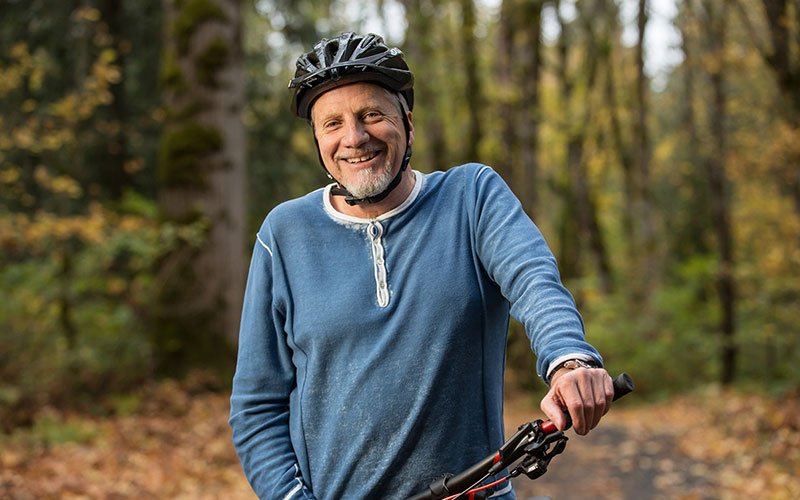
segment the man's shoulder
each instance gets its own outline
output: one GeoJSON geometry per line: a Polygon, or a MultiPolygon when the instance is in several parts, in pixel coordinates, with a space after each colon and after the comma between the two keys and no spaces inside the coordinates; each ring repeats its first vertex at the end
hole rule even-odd
{"type": "Polygon", "coordinates": [[[434,172],[428,175],[434,178],[439,178],[443,181],[450,182],[468,180],[474,180],[488,172],[494,173],[494,170],[490,166],[480,163],[473,162],[451,167],[447,170],[434,172]]]}
{"type": "Polygon", "coordinates": [[[280,226],[302,224],[303,221],[311,217],[318,217],[322,209],[322,193],[325,188],[320,188],[305,195],[282,202],[269,211],[261,227],[269,226],[273,229],[280,226]]]}
{"type": "Polygon", "coordinates": [[[438,171],[428,174],[426,182],[430,184],[433,189],[445,189],[470,190],[474,189],[479,180],[497,175],[495,171],[491,167],[481,163],[468,163],[454,166],[444,171],[438,171]]]}

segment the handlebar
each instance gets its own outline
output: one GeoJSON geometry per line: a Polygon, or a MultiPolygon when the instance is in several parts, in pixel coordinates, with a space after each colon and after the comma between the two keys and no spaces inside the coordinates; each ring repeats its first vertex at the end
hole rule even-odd
{"type": "MultiPolygon", "coordinates": [[[[488,456],[465,471],[455,476],[444,477],[431,484],[428,491],[413,496],[408,500],[432,500],[461,497],[460,492],[466,492],[475,487],[489,477],[493,476],[520,460],[522,470],[515,474],[523,472],[533,479],[543,474],[551,458],[563,451],[567,439],[551,420],[537,420],[521,425],[516,433],[503,444],[498,451],[488,456]],[[554,449],[549,451],[550,444],[554,444],[554,449]],[[526,457],[532,457],[528,464],[526,457]]],[[[634,390],[633,380],[626,372],[613,379],[614,401],[628,394],[634,390]]],[[[567,429],[572,425],[568,415],[567,429]]]]}

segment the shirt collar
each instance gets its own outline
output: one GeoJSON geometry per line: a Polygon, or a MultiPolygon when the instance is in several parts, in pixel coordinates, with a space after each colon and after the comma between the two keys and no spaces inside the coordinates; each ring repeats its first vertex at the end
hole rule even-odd
{"type": "Polygon", "coordinates": [[[415,182],[411,192],[405,200],[398,206],[374,218],[363,218],[345,214],[335,209],[330,200],[330,192],[334,184],[330,184],[325,187],[323,191],[323,200],[325,211],[332,217],[337,220],[352,223],[359,223],[366,224],[376,220],[379,221],[385,220],[401,213],[411,206],[418,196],[422,189],[425,177],[421,172],[413,171],[415,178],[415,182]]]}

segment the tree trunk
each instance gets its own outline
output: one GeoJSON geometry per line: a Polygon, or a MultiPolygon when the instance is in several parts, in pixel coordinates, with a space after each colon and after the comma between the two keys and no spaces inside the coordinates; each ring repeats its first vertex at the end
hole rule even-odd
{"type": "Polygon", "coordinates": [[[109,108],[110,120],[113,125],[111,135],[106,146],[103,170],[100,175],[111,199],[116,200],[120,199],[125,189],[132,185],[132,176],[126,171],[127,151],[128,147],[125,127],[128,122],[127,103],[124,89],[126,62],[126,42],[122,0],[104,0],[102,4],[102,12],[108,26],[109,32],[113,40],[113,47],[117,55],[116,62],[120,72],[120,77],[118,82],[110,84],[110,89],[113,98],[109,108]]]}
{"type": "MultiPolygon", "coordinates": [[[[740,15],[740,19],[749,33],[752,42],[760,52],[764,61],[775,77],[779,89],[786,103],[783,117],[794,131],[800,131],[800,57],[797,49],[800,45],[800,0],[795,0],[792,8],[789,0],[762,0],[769,39],[769,43],[765,45],[761,38],[760,25],[757,29],[751,19],[753,10],[739,0],[733,2],[740,15]],[[794,19],[790,19],[790,8],[794,13],[794,19]]],[[[800,163],[796,159],[785,165],[779,187],[786,190],[793,200],[796,215],[800,215],[800,163]]]]}
{"type": "Polygon", "coordinates": [[[483,99],[481,83],[478,72],[478,52],[475,45],[475,30],[476,18],[473,0],[461,0],[462,18],[461,40],[462,44],[462,53],[465,63],[465,79],[466,83],[465,94],[469,117],[467,143],[464,149],[466,153],[465,161],[478,161],[480,144],[482,138],[482,130],[481,123],[483,108],[483,99]]]}
{"type": "MultiPolygon", "coordinates": [[[[160,270],[161,293],[158,316],[161,353],[165,363],[191,363],[220,357],[220,345],[236,339],[245,277],[245,132],[241,114],[245,100],[243,61],[241,41],[241,4],[236,0],[165,0],[167,35],[162,76],[165,106],[169,118],[163,130],[159,162],[161,184],[159,202],[164,218],[177,223],[193,222],[207,225],[206,238],[198,247],[189,243],[166,260],[160,270]]],[[[169,366],[174,371],[182,366],[169,366]]]]}
{"type": "MultiPolygon", "coordinates": [[[[568,174],[562,188],[562,208],[560,216],[559,231],[559,267],[565,280],[577,277],[581,275],[580,265],[582,252],[581,241],[575,208],[575,194],[571,184],[571,176],[568,174]]],[[[569,32],[560,12],[560,0],[555,0],[554,5],[560,33],[556,46],[557,60],[555,71],[556,77],[560,85],[561,105],[566,117],[564,121],[559,125],[567,130],[573,125],[568,112],[570,108],[573,84],[568,73],[568,48],[572,42],[569,32]]],[[[567,172],[569,172],[570,158],[568,143],[567,172]]],[[[580,299],[576,295],[576,300],[580,299]]]]}
{"type": "Polygon", "coordinates": [[[501,7],[499,33],[498,70],[500,91],[499,114],[502,118],[502,172],[513,188],[527,213],[532,216],[536,213],[538,194],[539,162],[538,157],[541,108],[539,93],[542,66],[541,19],[544,0],[504,0],[501,7]]]}
{"type": "Polygon", "coordinates": [[[436,32],[434,28],[437,21],[435,17],[436,9],[426,0],[402,0],[409,21],[405,44],[411,69],[418,76],[415,80],[415,115],[423,117],[421,124],[425,132],[424,138],[427,143],[427,157],[420,155],[416,159],[422,159],[426,170],[444,170],[448,165],[445,127],[441,119],[436,91],[431,84],[436,78],[437,69],[435,61],[431,62],[436,53],[434,36],[436,32]]]}
{"type": "MultiPolygon", "coordinates": [[[[790,112],[786,114],[786,119],[794,130],[800,130],[800,59],[797,49],[800,43],[800,2],[795,1],[793,23],[789,18],[789,0],[762,0],[765,9],[771,44],[771,50],[765,51],[765,61],[775,75],[779,87],[789,105],[790,112]]],[[[796,214],[800,216],[800,164],[787,165],[788,187],[794,202],[796,214]]]]}
{"type": "Polygon", "coordinates": [[[734,380],[736,371],[737,349],[735,342],[735,294],[733,243],[730,216],[730,207],[726,169],[726,157],[727,153],[725,128],[726,114],[726,101],[724,75],[725,68],[724,57],[727,16],[727,10],[725,2],[718,6],[708,0],[705,4],[710,34],[709,40],[712,54],[716,62],[709,71],[713,97],[709,114],[712,138],[712,152],[705,163],[710,187],[711,216],[719,252],[719,265],[717,273],[717,285],[721,311],[720,325],[721,341],[721,371],[720,380],[722,384],[731,384],[734,380]]]}
{"type": "Polygon", "coordinates": [[[638,0],[638,37],[636,47],[636,67],[637,71],[636,90],[636,126],[634,130],[638,169],[636,177],[636,194],[633,217],[637,224],[635,234],[639,240],[637,254],[641,256],[637,267],[640,280],[635,286],[637,298],[646,300],[654,286],[658,275],[656,239],[652,203],[650,171],[651,165],[651,148],[647,124],[649,80],[644,71],[645,58],[644,49],[644,40],[648,19],[648,0],[638,0]]]}
{"type": "MultiPolygon", "coordinates": [[[[609,130],[612,146],[617,155],[622,171],[624,200],[623,201],[623,211],[621,215],[621,225],[626,244],[627,258],[628,262],[635,263],[637,252],[637,245],[635,238],[633,224],[634,208],[636,195],[635,162],[630,142],[626,137],[620,117],[620,107],[618,86],[625,82],[618,84],[615,78],[616,69],[614,63],[613,52],[609,50],[603,54],[603,65],[605,69],[605,95],[609,116],[609,130]]],[[[617,27],[619,12],[613,2],[603,2],[606,9],[606,39],[600,42],[608,47],[618,46],[620,34],[617,27]]],[[[622,94],[626,93],[623,87],[622,94]]]]}
{"type": "Polygon", "coordinates": [[[572,183],[576,193],[576,199],[579,215],[579,223],[584,237],[588,240],[589,248],[597,270],[600,289],[607,294],[613,291],[613,281],[610,262],[597,215],[596,206],[589,182],[589,174],[584,156],[584,144],[589,138],[589,127],[594,121],[592,97],[595,91],[599,63],[602,58],[594,30],[595,21],[599,16],[598,8],[605,9],[605,5],[598,3],[592,5],[592,10],[587,13],[585,5],[579,11],[586,38],[586,65],[585,102],[582,107],[585,111],[583,116],[575,117],[573,122],[583,124],[576,128],[575,142],[570,141],[568,158],[573,165],[569,168],[573,176],[572,183]]]}
{"type": "Polygon", "coordinates": [[[511,66],[519,68],[516,79],[521,89],[521,106],[517,107],[519,115],[518,138],[520,160],[517,166],[519,171],[515,176],[518,188],[518,195],[526,211],[531,215],[535,213],[538,200],[538,185],[539,169],[538,158],[539,130],[541,111],[539,91],[542,61],[541,50],[541,19],[544,0],[524,0],[521,5],[520,18],[525,20],[525,29],[522,34],[523,50],[519,50],[519,59],[511,66]]]}
{"type": "Polygon", "coordinates": [[[518,28],[517,0],[503,0],[501,5],[498,40],[499,50],[496,58],[498,81],[500,92],[498,103],[498,116],[502,117],[502,132],[501,136],[502,154],[498,171],[515,189],[514,173],[518,170],[521,155],[518,150],[519,142],[517,138],[518,128],[517,124],[519,104],[516,76],[516,35],[518,28]]]}
{"type": "Polygon", "coordinates": [[[800,20],[800,5],[795,5],[795,19],[793,24],[789,17],[789,0],[762,0],[765,9],[771,44],[771,49],[766,54],[766,62],[776,75],[779,87],[785,95],[796,115],[800,110],[800,67],[797,60],[797,54],[792,49],[793,43],[800,43],[800,28],[797,24],[800,20]]]}
{"type": "MultiPolygon", "coordinates": [[[[685,216],[681,219],[682,226],[679,231],[672,230],[674,252],[679,259],[699,254],[707,254],[712,250],[707,236],[711,231],[708,219],[696,215],[709,213],[708,177],[696,169],[687,169],[683,176],[681,185],[691,187],[691,196],[682,203],[685,216]]],[[[696,25],[697,21],[688,2],[685,11],[685,19],[679,26],[681,33],[681,47],[684,57],[682,65],[683,70],[684,94],[682,98],[681,126],[687,146],[686,162],[692,165],[700,165],[705,161],[702,153],[695,109],[696,94],[695,85],[696,75],[695,68],[698,63],[691,47],[692,31],[687,25],[696,25]]]]}
{"type": "MultiPolygon", "coordinates": [[[[574,208],[564,214],[576,217],[578,236],[577,241],[586,241],[592,258],[596,267],[601,290],[607,293],[613,289],[610,264],[597,217],[589,182],[589,176],[584,157],[584,144],[589,134],[589,125],[592,121],[592,109],[591,96],[595,88],[599,56],[592,25],[596,12],[590,13],[579,7],[579,21],[584,29],[586,38],[585,57],[585,81],[582,86],[585,93],[584,101],[581,106],[574,106],[572,101],[576,98],[573,92],[580,74],[571,75],[567,68],[568,31],[562,19],[558,17],[561,27],[561,39],[559,43],[559,66],[558,73],[561,79],[562,96],[566,119],[567,147],[567,164],[569,201],[574,208]],[[576,109],[585,110],[581,116],[571,111],[576,109]]],[[[576,273],[581,268],[579,264],[575,266],[576,273]]]]}

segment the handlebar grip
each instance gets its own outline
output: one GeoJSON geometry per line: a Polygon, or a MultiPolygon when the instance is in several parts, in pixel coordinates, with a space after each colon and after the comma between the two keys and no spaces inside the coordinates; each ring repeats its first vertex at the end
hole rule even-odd
{"type": "MultiPolygon", "coordinates": [[[[614,393],[612,401],[615,401],[619,399],[633,391],[635,387],[633,380],[627,373],[623,372],[616,377],[612,379],[613,389],[614,393]]],[[[555,432],[557,429],[551,421],[547,420],[544,425],[546,430],[549,432],[555,432]]],[[[565,430],[572,427],[572,420],[566,408],[563,411],[567,421],[565,430]]]]}
{"type": "Polygon", "coordinates": [[[615,401],[633,391],[635,387],[634,383],[632,379],[628,374],[623,372],[616,377],[612,380],[614,392],[613,401],[615,401]]]}

